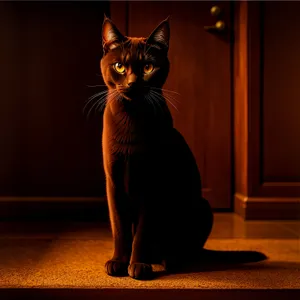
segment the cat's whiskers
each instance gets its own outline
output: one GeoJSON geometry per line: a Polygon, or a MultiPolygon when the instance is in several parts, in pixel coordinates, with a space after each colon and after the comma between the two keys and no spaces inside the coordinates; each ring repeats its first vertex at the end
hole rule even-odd
{"type": "Polygon", "coordinates": [[[97,112],[101,112],[105,106],[106,106],[107,102],[108,95],[112,96],[118,93],[117,92],[116,90],[105,90],[107,91],[103,91],[91,97],[91,98],[89,101],[85,106],[86,107],[88,103],[99,96],[101,97],[98,99],[96,99],[95,103],[91,106],[87,115],[87,119],[89,118],[90,114],[95,107],[95,113],[97,112]]]}
{"type": "Polygon", "coordinates": [[[170,100],[173,100],[168,97],[170,96],[164,95],[163,95],[153,90],[151,91],[156,94],[159,98],[161,100],[165,99],[166,100],[178,111],[178,109],[172,101],[170,100]]]}
{"type": "MultiPolygon", "coordinates": [[[[91,98],[90,96],[86,102],[85,106],[87,106],[91,101],[100,96],[107,93],[108,91],[109,90],[105,90],[103,91],[102,91],[91,96],[91,98]]],[[[84,108],[85,110],[85,107],[84,108]]]]}
{"type": "Polygon", "coordinates": [[[113,102],[114,101],[118,101],[120,97],[121,99],[122,97],[116,89],[112,89],[114,90],[110,90],[109,98],[108,96],[107,98],[106,105],[109,101],[113,102]]]}
{"type": "MultiPolygon", "coordinates": [[[[144,86],[150,88],[150,90],[157,93],[161,96],[167,98],[168,102],[172,102],[172,105],[175,106],[173,102],[171,101],[176,101],[178,103],[180,103],[180,101],[174,97],[177,96],[181,96],[181,94],[175,91],[165,89],[156,87],[144,86]],[[159,92],[163,92],[164,93],[159,93],[159,92]]],[[[176,108],[178,111],[177,107],[176,108]]]]}
{"type": "Polygon", "coordinates": [[[156,94],[152,91],[151,90],[151,96],[153,97],[151,97],[155,102],[156,106],[158,106],[163,114],[163,109],[161,103],[162,103],[161,99],[162,100],[160,97],[162,96],[156,94]]]}
{"type": "MultiPolygon", "coordinates": [[[[98,106],[100,104],[104,102],[106,102],[106,100],[107,94],[104,95],[99,99],[96,101],[95,102],[91,107],[87,115],[87,119],[88,119],[91,112],[92,112],[93,108],[98,106]]],[[[96,114],[96,109],[95,112],[96,114]]]]}
{"type": "Polygon", "coordinates": [[[96,98],[103,95],[103,94],[105,95],[109,92],[106,90],[101,92],[100,92],[90,97],[89,98],[86,102],[86,103],[83,108],[83,115],[85,112],[85,110],[88,105],[96,98]]]}
{"type": "Polygon", "coordinates": [[[156,116],[157,115],[157,111],[155,106],[151,100],[151,95],[147,94],[146,96],[145,94],[145,98],[146,100],[153,109],[154,115],[156,116]]]}
{"type": "MultiPolygon", "coordinates": [[[[107,102],[119,102],[123,100],[123,96],[115,89],[110,93],[109,97],[107,97],[107,101],[105,101],[103,105],[105,106],[109,103],[107,102]]],[[[102,106],[101,109],[102,111],[102,106]]]]}
{"type": "Polygon", "coordinates": [[[112,102],[117,100],[115,99],[117,99],[120,97],[115,98],[117,97],[115,96],[120,96],[119,92],[115,89],[113,90],[109,90],[111,91],[109,95],[109,97],[107,97],[107,102],[112,102]]]}
{"type": "Polygon", "coordinates": [[[150,98],[154,100],[156,105],[160,108],[160,109],[163,114],[163,110],[160,99],[159,100],[158,96],[162,96],[158,93],[155,93],[155,91],[151,91],[150,89],[150,94],[149,92],[150,98]]]}
{"type": "Polygon", "coordinates": [[[178,94],[176,95],[181,95],[181,94],[175,91],[161,88],[155,87],[151,87],[151,89],[154,89],[163,91],[178,94]]]}
{"type": "Polygon", "coordinates": [[[177,111],[179,111],[175,104],[173,103],[171,99],[169,99],[165,94],[164,97],[177,111]]]}
{"type": "Polygon", "coordinates": [[[153,87],[150,88],[158,91],[162,91],[163,93],[163,95],[167,95],[170,98],[178,103],[180,103],[180,101],[174,97],[176,96],[180,96],[182,95],[178,93],[178,92],[165,89],[153,87]]]}
{"type": "Polygon", "coordinates": [[[121,101],[123,98],[123,96],[115,90],[116,92],[113,96],[111,101],[114,102],[112,101],[116,102],[121,101]]]}
{"type": "Polygon", "coordinates": [[[95,111],[96,112],[102,112],[103,108],[106,106],[107,102],[106,99],[107,101],[107,96],[103,99],[98,101],[99,104],[96,106],[95,111]]]}
{"type": "Polygon", "coordinates": [[[177,102],[178,103],[180,103],[180,101],[175,98],[174,95],[166,94],[168,93],[163,92],[163,95],[168,97],[170,99],[177,102]]]}

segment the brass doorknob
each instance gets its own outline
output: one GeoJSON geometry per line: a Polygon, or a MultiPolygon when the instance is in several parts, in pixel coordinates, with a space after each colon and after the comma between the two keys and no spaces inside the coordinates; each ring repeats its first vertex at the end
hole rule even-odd
{"type": "Polygon", "coordinates": [[[219,31],[224,31],[226,26],[224,21],[217,21],[215,25],[215,28],[219,31]]]}
{"type": "Polygon", "coordinates": [[[218,6],[213,6],[210,11],[211,15],[215,17],[220,15],[222,11],[220,7],[218,6]]]}
{"type": "Polygon", "coordinates": [[[215,23],[215,25],[211,26],[205,26],[204,29],[209,32],[210,32],[214,33],[212,32],[218,33],[218,32],[220,33],[225,31],[226,27],[226,25],[224,21],[220,20],[215,23]]]}

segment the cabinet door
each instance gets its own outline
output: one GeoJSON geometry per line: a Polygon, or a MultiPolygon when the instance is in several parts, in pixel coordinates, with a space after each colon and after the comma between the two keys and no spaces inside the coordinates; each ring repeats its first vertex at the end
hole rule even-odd
{"type": "Polygon", "coordinates": [[[174,95],[173,104],[177,107],[178,111],[169,103],[174,120],[175,126],[184,136],[195,156],[202,176],[204,196],[208,199],[213,207],[222,209],[231,207],[231,184],[232,180],[231,151],[231,53],[230,33],[220,34],[207,32],[203,27],[214,25],[219,18],[212,16],[210,11],[213,5],[217,5],[222,9],[223,15],[221,19],[230,27],[231,6],[229,2],[221,2],[201,1],[185,2],[181,1],[151,2],[130,1],[121,3],[111,2],[111,18],[124,33],[130,36],[147,36],[164,19],[170,15],[171,38],[169,55],[171,67],[169,76],[164,88],[170,90],[178,92],[180,96],[174,95]]]}
{"type": "Polygon", "coordinates": [[[290,197],[300,196],[300,109],[300,87],[299,83],[300,73],[300,61],[299,57],[300,45],[299,35],[300,25],[298,19],[298,14],[300,7],[300,2],[292,2],[288,5],[284,2],[275,2],[272,6],[270,2],[261,4],[261,12],[264,17],[263,31],[263,41],[261,55],[261,60],[263,63],[263,70],[261,74],[263,86],[261,86],[262,94],[262,118],[261,122],[263,139],[262,139],[262,159],[261,174],[265,185],[271,187],[269,193],[275,196],[290,197]]]}

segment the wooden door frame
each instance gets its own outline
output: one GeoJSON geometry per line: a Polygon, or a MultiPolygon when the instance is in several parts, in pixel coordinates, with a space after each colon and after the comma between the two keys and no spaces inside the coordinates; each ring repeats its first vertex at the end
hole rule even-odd
{"type": "Polygon", "coordinates": [[[262,113],[263,97],[263,37],[264,31],[263,14],[264,2],[257,2],[237,1],[235,9],[235,17],[234,70],[234,144],[235,181],[234,211],[240,215],[245,219],[299,219],[300,215],[299,203],[300,201],[300,182],[264,182],[262,177],[263,171],[262,155],[263,151],[263,117],[262,113]]]}

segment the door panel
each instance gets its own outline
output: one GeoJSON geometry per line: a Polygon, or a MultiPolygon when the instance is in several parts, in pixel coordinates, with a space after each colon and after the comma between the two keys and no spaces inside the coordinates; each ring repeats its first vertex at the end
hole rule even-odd
{"type": "Polygon", "coordinates": [[[284,2],[276,2],[272,3],[265,2],[262,6],[264,17],[263,68],[264,66],[263,75],[263,128],[263,159],[262,174],[263,182],[296,183],[300,181],[300,117],[300,87],[299,83],[300,73],[300,60],[298,59],[300,48],[300,41],[297,37],[300,27],[298,17],[300,6],[300,2],[292,2],[288,5],[284,2]]]}
{"type": "Polygon", "coordinates": [[[171,65],[170,73],[164,88],[181,93],[172,100],[178,111],[170,103],[169,106],[173,116],[175,126],[183,135],[194,153],[202,176],[204,196],[208,199],[214,208],[231,208],[231,85],[231,45],[227,35],[223,39],[219,35],[206,32],[203,26],[212,25],[216,22],[216,18],[210,15],[210,8],[217,3],[224,11],[223,19],[230,27],[230,2],[211,2],[206,1],[192,2],[152,2],[129,1],[126,8],[124,4],[122,10],[126,17],[121,17],[119,3],[111,2],[111,16],[117,25],[128,30],[127,35],[132,36],[148,36],[161,21],[170,15],[171,36],[169,57],[171,65]],[[125,19],[128,23],[124,25],[125,19]]]}

